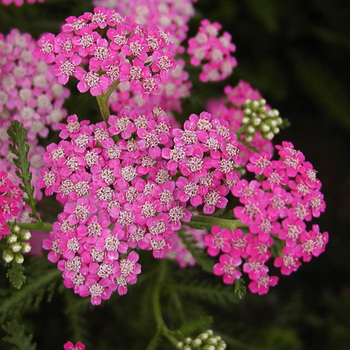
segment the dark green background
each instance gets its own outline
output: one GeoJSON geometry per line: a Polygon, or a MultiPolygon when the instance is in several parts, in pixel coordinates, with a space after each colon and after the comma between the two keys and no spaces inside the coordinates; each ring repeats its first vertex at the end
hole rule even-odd
{"type": "MultiPolygon", "coordinates": [[[[350,28],[349,24],[350,2],[337,0],[228,0],[224,1],[200,0],[196,3],[197,13],[191,24],[190,33],[195,34],[197,25],[203,17],[220,22],[225,30],[230,32],[237,47],[236,57],[239,65],[230,79],[222,83],[202,86],[196,81],[193,101],[185,104],[186,113],[196,112],[205,105],[206,100],[217,95],[221,87],[227,84],[235,85],[241,79],[250,82],[282,116],[289,119],[292,125],[278,136],[276,142],[287,140],[293,142],[296,148],[301,150],[318,171],[327,203],[327,210],[317,222],[323,231],[329,231],[330,241],[324,254],[304,265],[290,277],[282,277],[278,286],[267,295],[260,297],[248,294],[242,302],[224,307],[202,306],[206,313],[213,313],[215,319],[214,328],[231,336],[229,349],[277,349],[281,350],[304,349],[349,349],[350,339],[350,266],[349,262],[350,238],[350,104],[349,93],[350,69],[350,28]]],[[[140,296],[142,286],[136,287],[129,294],[117,301],[118,296],[113,297],[114,303],[93,311],[86,311],[82,316],[88,330],[84,339],[90,345],[89,349],[104,349],[109,345],[114,349],[144,349],[153,329],[151,314],[148,320],[135,320],[136,311],[147,301],[147,295],[140,296]]],[[[47,31],[57,33],[60,24],[68,15],[78,15],[91,9],[90,1],[56,0],[46,0],[45,4],[27,5],[21,8],[0,6],[0,31],[5,34],[14,26],[35,36],[47,31]]],[[[44,304],[41,313],[30,313],[28,320],[35,320],[32,330],[39,349],[60,349],[65,339],[80,340],[72,338],[70,328],[65,326],[65,319],[59,312],[63,302],[61,297],[56,296],[53,304],[44,304]]],[[[70,114],[77,113],[82,117],[90,118],[96,110],[96,104],[90,96],[73,93],[73,98],[66,105],[70,114]]],[[[165,343],[161,349],[170,349],[170,345],[165,343]]],[[[0,349],[7,349],[6,345],[0,342],[0,349]]]]}

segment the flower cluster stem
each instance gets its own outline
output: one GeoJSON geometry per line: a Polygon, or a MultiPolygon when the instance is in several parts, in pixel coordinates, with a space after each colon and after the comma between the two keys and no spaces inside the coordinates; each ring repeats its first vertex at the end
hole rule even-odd
{"type": "Polygon", "coordinates": [[[232,230],[237,229],[235,228],[245,227],[245,226],[240,220],[236,220],[226,219],[210,216],[202,215],[193,215],[190,222],[186,223],[186,225],[191,226],[193,226],[197,228],[199,226],[203,226],[203,228],[210,228],[214,226],[219,226],[222,228],[226,228],[232,230]]]}
{"type": "Polygon", "coordinates": [[[163,318],[161,310],[160,295],[161,297],[161,288],[165,278],[167,269],[166,260],[160,260],[160,269],[157,282],[154,291],[152,299],[153,311],[157,326],[157,332],[164,336],[176,347],[179,342],[169,329],[166,324],[163,318]]]}
{"type": "Polygon", "coordinates": [[[103,119],[106,123],[108,126],[108,121],[110,114],[110,112],[108,102],[110,96],[115,89],[118,84],[119,86],[120,81],[118,80],[116,80],[110,87],[106,93],[99,96],[96,96],[97,101],[100,111],[101,115],[103,119]]]}
{"type": "Polygon", "coordinates": [[[18,225],[22,230],[39,231],[51,231],[52,229],[52,224],[50,223],[38,222],[34,222],[36,223],[16,223],[17,227],[18,225]]]}

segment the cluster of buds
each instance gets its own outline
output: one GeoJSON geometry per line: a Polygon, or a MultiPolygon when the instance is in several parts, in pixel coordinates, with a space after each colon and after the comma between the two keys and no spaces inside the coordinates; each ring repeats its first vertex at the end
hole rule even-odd
{"type": "Polygon", "coordinates": [[[14,225],[11,229],[9,234],[7,237],[7,248],[3,252],[2,256],[5,262],[8,263],[14,261],[19,264],[22,264],[24,260],[23,254],[31,252],[31,247],[28,241],[31,237],[31,233],[27,230],[21,230],[18,225],[14,225]]]}
{"type": "Polygon", "coordinates": [[[254,100],[247,99],[243,105],[243,112],[242,125],[244,132],[246,135],[245,140],[250,143],[254,138],[255,133],[259,130],[264,139],[273,140],[274,135],[278,134],[280,130],[279,126],[283,125],[283,121],[279,114],[278,110],[274,109],[270,109],[269,106],[266,106],[266,99],[254,100]]]}
{"type": "Polygon", "coordinates": [[[186,337],[183,342],[179,342],[177,345],[177,349],[188,350],[192,350],[196,349],[205,350],[222,350],[226,349],[226,344],[224,340],[219,336],[215,335],[210,328],[199,335],[194,339],[190,337],[186,337]]]}

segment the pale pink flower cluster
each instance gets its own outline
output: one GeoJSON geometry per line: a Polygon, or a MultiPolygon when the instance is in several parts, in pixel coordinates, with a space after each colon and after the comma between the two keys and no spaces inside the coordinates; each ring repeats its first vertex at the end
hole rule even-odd
{"type": "Polygon", "coordinates": [[[40,188],[45,188],[45,195],[56,193],[56,199],[65,206],[48,239],[44,241],[44,248],[50,251],[48,257],[51,262],[58,262],[58,268],[62,270],[65,285],[81,296],[90,296],[92,304],[99,304],[102,299],[108,299],[115,289],[120,294],[126,294],[128,284],[135,284],[142,267],[137,263],[138,255],[133,249],[151,250],[155,258],[162,258],[171,250],[173,233],[181,228],[181,224],[191,220],[190,208],[195,207],[207,214],[213,214],[216,208],[223,208],[227,205],[228,181],[239,176],[234,169],[238,160],[235,134],[229,131],[228,124],[212,117],[209,113],[203,112],[199,116],[192,114],[182,129],[172,129],[167,114],[155,107],[150,113],[140,113],[136,110],[123,110],[117,115],[110,115],[108,129],[104,122],[92,125],[87,121],[79,122],[76,115],[68,116],[67,125],[62,124],[59,144],[50,144],[43,157],[48,167],[42,168],[42,177],[36,185],[40,188]]]}
{"type": "MultiPolygon", "coordinates": [[[[179,237],[178,232],[174,232],[172,236],[172,250],[166,253],[166,258],[171,260],[175,260],[180,267],[181,268],[191,267],[196,264],[196,260],[191,253],[183,243],[181,238],[179,237]]],[[[190,237],[191,241],[196,242],[195,245],[196,249],[204,251],[205,246],[204,241],[204,237],[208,232],[205,230],[200,230],[188,227],[189,226],[184,226],[181,228],[183,235],[190,237]]]]}
{"type": "MultiPolygon", "coordinates": [[[[33,57],[33,51],[37,48],[36,41],[27,33],[22,34],[16,29],[12,29],[7,36],[0,35],[0,163],[0,168],[7,173],[17,187],[20,181],[15,173],[16,168],[12,161],[13,156],[9,149],[10,142],[7,132],[13,119],[20,121],[28,132],[27,141],[30,147],[28,156],[33,185],[35,184],[43,164],[42,157],[45,149],[38,145],[38,137],[47,137],[50,128],[57,131],[57,125],[67,114],[66,110],[61,107],[69,94],[69,90],[63,87],[52,74],[44,60],[33,57]]],[[[29,212],[23,202],[18,216],[22,222],[32,221],[28,216],[29,212]]],[[[42,195],[40,189],[35,188],[36,199],[41,199],[42,195]]]]}
{"type": "Polygon", "coordinates": [[[5,222],[10,221],[17,216],[19,212],[19,208],[22,203],[22,192],[11,180],[8,176],[6,172],[0,170],[0,240],[4,235],[8,235],[9,231],[9,227],[5,222]]]}
{"type": "Polygon", "coordinates": [[[50,33],[42,36],[38,41],[39,47],[35,52],[35,56],[44,58],[47,63],[52,63],[52,72],[61,84],[66,84],[72,75],[79,80],[77,87],[80,92],[90,91],[93,96],[104,94],[115,82],[130,82],[130,90],[137,94],[142,95],[145,99],[149,94],[158,94],[160,83],[169,76],[169,72],[176,67],[173,57],[175,48],[171,42],[169,34],[165,31],[155,26],[149,29],[134,23],[127,18],[121,16],[118,12],[100,7],[96,7],[92,13],[86,12],[78,17],[71,16],[66,19],[66,23],[62,27],[62,32],[56,36],[50,33]]]}
{"type": "MultiPolygon", "coordinates": [[[[242,80],[240,80],[236,87],[226,86],[224,90],[225,94],[225,98],[218,100],[210,100],[207,106],[208,111],[222,119],[226,120],[230,125],[232,131],[237,132],[242,127],[243,109],[244,102],[248,99],[252,101],[263,99],[259,91],[255,89],[253,89],[249,83],[242,80]]],[[[259,151],[265,152],[272,156],[273,152],[273,142],[262,137],[260,131],[257,131],[254,136],[253,140],[249,144],[259,151]]],[[[240,152],[240,156],[244,165],[247,163],[250,157],[254,152],[247,146],[239,142],[238,145],[240,152]]],[[[239,134],[239,139],[244,141],[245,137],[245,134],[239,134]]],[[[265,106],[269,109],[272,109],[267,105],[265,106]]]]}
{"type": "MultiPolygon", "coordinates": [[[[24,0],[1,0],[2,4],[6,5],[10,5],[13,4],[18,7],[22,6],[24,4],[24,0]]],[[[43,0],[27,0],[28,5],[29,4],[33,4],[37,2],[39,3],[43,3],[45,1],[43,0]]]]}
{"type": "Polygon", "coordinates": [[[93,2],[95,6],[103,6],[117,11],[123,15],[128,17],[135,23],[146,26],[156,25],[169,31],[172,35],[172,39],[180,53],[184,52],[184,48],[180,44],[186,39],[188,30],[188,23],[190,19],[194,14],[193,4],[197,0],[123,0],[119,1],[115,0],[94,0],[93,2]]]}
{"type": "Polygon", "coordinates": [[[232,54],[236,50],[235,46],[232,42],[232,37],[228,32],[224,32],[220,37],[219,33],[222,27],[218,22],[211,23],[209,20],[202,20],[198,32],[195,37],[189,39],[187,53],[191,56],[190,63],[195,66],[201,66],[202,70],[199,77],[202,82],[215,81],[223,80],[232,74],[233,70],[237,65],[237,62],[235,58],[232,54]]]}
{"type": "Polygon", "coordinates": [[[272,255],[272,251],[277,250],[277,254],[274,258],[274,266],[280,268],[281,274],[288,275],[300,268],[301,261],[307,262],[311,260],[312,256],[318,256],[323,252],[328,241],[328,232],[321,233],[318,225],[312,225],[312,230],[307,230],[306,222],[310,222],[314,216],[318,218],[325,209],[325,204],[321,191],[321,184],[311,163],[307,162],[301,151],[295,150],[293,144],[289,142],[283,142],[281,146],[276,146],[280,159],[272,161],[270,155],[266,153],[254,154],[246,167],[248,171],[255,174],[258,180],[248,181],[244,179],[238,180],[231,188],[231,192],[244,206],[236,206],[233,211],[235,217],[248,227],[249,233],[245,233],[240,228],[231,232],[226,229],[214,228],[211,235],[206,236],[205,241],[208,247],[208,254],[215,256],[220,254],[219,263],[214,266],[214,274],[223,276],[224,283],[231,284],[242,276],[239,266],[243,266],[243,271],[248,274],[251,281],[249,288],[253,293],[264,294],[268,292],[269,287],[277,284],[278,277],[268,275],[269,269],[266,264],[272,255]]]}
{"type": "Polygon", "coordinates": [[[18,120],[23,123],[24,127],[28,130],[28,137],[30,142],[36,144],[38,136],[43,137],[47,137],[49,130],[49,126],[53,129],[67,114],[66,110],[62,108],[64,101],[69,95],[69,90],[62,87],[49,70],[48,66],[43,60],[33,57],[33,52],[37,47],[36,41],[27,33],[21,33],[16,29],[12,29],[6,37],[0,34],[0,127],[8,121],[18,120]]]}

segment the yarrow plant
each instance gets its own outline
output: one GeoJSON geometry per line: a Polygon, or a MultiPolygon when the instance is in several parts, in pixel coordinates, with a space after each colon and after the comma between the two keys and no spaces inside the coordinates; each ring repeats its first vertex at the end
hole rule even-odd
{"type": "MultiPolygon", "coordinates": [[[[30,251],[31,231],[46,231],[42,244],[49,261],[58,265],[40,279],[40,287],[62,275],[64,286],[97,306],[115,300],[113,293],[121,296],[130,292],[136,283],[151,286],[151,303],[157,330],[147,349],[155,349],[164,337],[177,349],[226,349],[226,341],[208,328],[213,321],[211,317],[196,320],[176,330],[169,330],[161,310],[161,293],[167,293],[180,311],[182,303],[177,291],[177,276],[170,273],[168,260],[174,260],[181,269],[198,266],[211,275],[222,276],[223,286],[205,289],[206,296],[222,292],[227,284],[234,287],[227,294],[243,297],[247,280],[250,292],[262,295],[279,282],[274,270],[287,276],[324,251],[329,235],[310,221],[325,212],[325,203],[317,173],[302,153],[288,141],[274,147],[272,140],[287,123],[249,83],[242,80],[235,86],[225,86],[223,98],[206,102],[206,110],[176,118],[182,111],[182,99],[190,96],[192,85],[186,62],[202,68],[199,78],[201,82],[225,80],[238,64],[233,54],[236,49],[228,32],[221,33],[221,24],[203,19],[197,34],[186,42],[189,18],[194,14],[193,1],[148,0],[110,1],[95,0],[93,11],[66,18],[58,34],[45,33],[35,42],[31,36],[14,29],[6,36],[0,35],[0,165],[0,238],[7,236],[1,247],[11,283],[19,289],[25,283],[23,254],[30,251]],[[68,114],[62,105],[70,94],[66,85],[75,78],[77,91],[96,97],[100,116],[68,114]],[[158,260],[157,271],[148,270],[147,260],[158,260]]],[[[64,345],[65,350],[85,349],[84,343],[67,341],[64,345]]],[[[75,318],[72,328],[80,326],[75,318]]],[[[71,291],[66,298],[70,304],[71,291]]]]}

